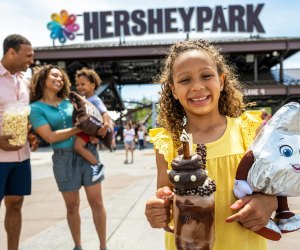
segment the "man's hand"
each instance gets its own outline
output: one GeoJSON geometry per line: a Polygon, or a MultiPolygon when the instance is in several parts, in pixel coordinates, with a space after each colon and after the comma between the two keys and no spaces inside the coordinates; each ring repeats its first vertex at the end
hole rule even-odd
{"type": "Polygon", "coordinates": [[[39,140],[35,134],[30,132],[28,134],[28,139],[30,146],[32,152],[37,150],[39,146],[39,140]]]}
{"type": "Polygon", "coordinates": [[[29,121],[28,126],[28,133],[27,138],[29,142],[30,148],[32,152],[37,150],[39,146],[39,140],[37,136],[32,132],[34,131],[31,123],[29,121]]]}
{"type": "Polygon", "coordinates": [[[13,139],[13,136],[11,135],[0,135],[0,148],[6,151],[15,151],[20,149],[24,146],[14,146],[9,144],[9,139],[13,139]]]}

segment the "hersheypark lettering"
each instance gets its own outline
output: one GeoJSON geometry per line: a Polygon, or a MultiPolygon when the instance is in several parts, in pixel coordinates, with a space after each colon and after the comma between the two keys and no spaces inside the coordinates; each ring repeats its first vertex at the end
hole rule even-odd
{"type": "Polygon", "coordinates": [[[241,6],[243,5],[229,5],[228,7],[216,6],[213,9],[209,7],[170,8],[149,9],[145,11],[140,9],[129,12],[125,10],[113,11],[89,12],[84,12],[84,39],[87,40],[125,36],[139,36],[147,34],[158,34],[167,33],[188,32],[192,31],[199,32],[203,32],[206,30],[212,32],[249,32],[266,33],[259,19],[259,16],[264,4],[258,4],[257,6],[251,5],[241,6]]]}

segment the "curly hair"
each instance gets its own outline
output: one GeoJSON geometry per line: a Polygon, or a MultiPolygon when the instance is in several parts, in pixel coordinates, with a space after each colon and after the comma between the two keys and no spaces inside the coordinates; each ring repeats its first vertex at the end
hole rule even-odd
{"type": "Polygon", "coordinates": [[[199,50],[206,52],[214,60],[219,75],[223,74],[225,75],[223,92],[222,90],[218,103],[219,112],[222,115],[233,117],[239,117],[246,107],[243,98],[242,88],[235,72],[235,68],[227,62],[225,57],[216,47],[204,40],[200,39],[198,40],[187,40],[178,42],[171,46],[170,51],[163,63],[162,72],[156,77],[155,81],[161,84],[161,90],[159,103],[158,124],[171,132],[175,145],[180,146],[179,138],[185,124],[186,118],[185,112],[180,102],[173,97],[170,85],[174,85],[173,78],[173,66],[176,59],[182,54],[188,51],[199,50]]]}
{"type": "Polygon", "coordinates": [[[93,70],[91,69],[82,69],[76,72],[76,74],[75,79],[77,83],[78,78],[82,76],[83,76],[92,83],[96,84],[95,85],[95,90],[99,87],[102,81],[98,74],[93,70]]]}
{"type": "Polygon", "coordinates": [[[39,100],[43,97],[43,94],[45,87],[46,80],[50,73],[51,69],[58,69],[62,74],[63,79],[62,80],[64,83],[63,87],[57,94],[57,96],[63,99],[68,98],[68,97],[70,90],[71,84],[67,75],[65,71],[61,68],[57,66],[50,65],[46,65],[38,69],[34,74],[31,80],[29,88],[30,92],[30,103],[39,100]]]}

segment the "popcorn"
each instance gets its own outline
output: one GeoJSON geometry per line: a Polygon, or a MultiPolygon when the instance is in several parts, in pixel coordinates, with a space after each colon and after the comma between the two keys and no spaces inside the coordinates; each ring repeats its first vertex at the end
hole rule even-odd
{"type": "Polygon", "coordinates": [[[2,134],[5,135],[11,135],[14,137],[11,139],[9,139],[9,143],[14,146],[21,146],[25,145],[27,139],[28,131],[28,116],[30,112],[30,107],[26,104],[18,102],[16,103],[12,103],[6,106],[6,108],[3,114],[3,118],[2,123],[3,121],[2,134]]]}

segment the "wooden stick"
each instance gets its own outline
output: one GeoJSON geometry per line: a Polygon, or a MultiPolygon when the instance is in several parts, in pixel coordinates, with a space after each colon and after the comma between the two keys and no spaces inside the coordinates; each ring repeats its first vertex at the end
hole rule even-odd
{"type": "Polygon", "coordinates": [[[192,151],[192,134],[187,134],[187,133],[184,129],[180,137],[180,141],[182,142],[183,150],[183,158],[185,159],[189,159],[191,157],[192,151]]]}
{"type": "Polygon", "coordinates": [[[188,141],[184,141],[182,142],[183,148],[183,158],[185,159],[189,159],[190,157],[190,146],[188,141]]]}

